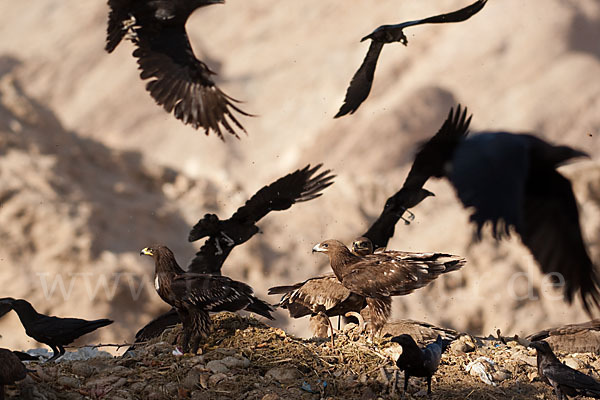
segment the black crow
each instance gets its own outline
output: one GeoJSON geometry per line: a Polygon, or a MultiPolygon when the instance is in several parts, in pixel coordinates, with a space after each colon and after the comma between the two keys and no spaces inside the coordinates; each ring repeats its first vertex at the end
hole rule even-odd
{"type": "Polygon", "coordinates": [[[600,383],[591,377],[568,366],[561,363],[553,352],[548,343],[544,341],[533,341],[529,346],[537,350],[537,360],[538,374],[541,380],[553,387],[558,400],[566,399],[570,396],[582,396],[587,397],[600,398],[600,383]]]}
{"type": "Polygon", "coordinates": [[[437,340],[420,349],[412,337],[406,333],[391,339],[392,342],[402,345],[402,352],[400,356],[396,361],[396,366],[404,372],[404,392],[406,392],[410,376],[419,377],[425,377],[428,385],[427,393],[431,395],[431,379],[433,375],[437,370],[440,363],[441,357],[446,347],[446,343],[439,334],[437,340]]]}
{"type": "Polygon", "coordinates": [[[113,321],[108,319],[102,319],[90,321],[76,318],[63,318],[41,314],[36,311],[30,303],[23,299],[1,298],[0,304],[10,304],[12,308],[17,314],[25,330],[27,335],[39,342],[48,345],[53,351],[53,356],[47,361],[52,361],[65,354],[64,346],[68,345],[78,338],[97,329],[113,323],[113,321]]]}
{"type": "Polygon", "coordinates": [[[173,112],[177,119],[196,128],[203,127],[207,136],[211,129],[223,140],[222,128],[239,138],[234,128],[244,129],[232,113],[232,109],[245,117],[250,115],[236,106],[237,101],[220,90],[215,84],[211,76],[215,74],[206,64],[195,57],[186,32],[185,25],[190,15],[198,8],[213,4],[225,3],[223,0],[108,0],[109,10],[106,49],[110,54],[124,38],[130,39],[136,47],[133,53],[138,62],[142,80],[150,79],[146,86],[154,100],[168,112],[173,112]]]}
{"type": "Polygon", "coordinates": [[[557,282],[564,278],[564,296],[569,303],[578,291],[587,313],[591,313],[591,305],[600,306],[600,278],[591,261],[582,238],[577,205],[570,182],[555,169],[574,158],[587,157],[586,153],[567,146],[556,146],[529,134],[518,134],[503,132],[485,132],[467,137],[470,118],[466,119],[466,108],[461,114],[460,105],[455,114],[452,108],[441,130],[424,145],[416,155],[414,164],[407,180],[412,177],[421,184],[430,177],[446,177],[453,184],[459,198],[465,207],[472,207],[471,221],[475,222],[479,237],[484,225],[489,222],[492,226],[492,233],[496,239],[509,235],[512,226],[545,273],[552,273],[552,278],[557,282]],[[460,126],[460,129],[445,129],[444,126],[460,126]]]}
{"type": "Polygon", "coordinates": [[[368,96],[371,88],[378,59],[383,47],[387,43],[400,42],[406,46],[408,41],[402,29],[412,26],[431,23],[448,23],[465,21],[478,12],[485,6],[487,0],[477,0],[476,2],[466,7],[456,11],[427,18],[393,25],[384,25],[379,27],[370,34],[362,38],[361,42],[371,38],[371,43],[366,56],[362,64],[353,77],[346,93],[344,103],[334,118],[340,117],[349,113],[353,114],[368,96]]]}
{"type": "Polygon", "coordinates": [[[192,242],[207,237],[208,238],[188,267],[189,272],[201,273],[220,274],[221,266],[234,247],[247,241],[260,230],[256,223],[272,211],[280,211],[288,209],[295,203],[308,201],[321,196],[323,190],[332,184],[335,176],[330,174],[330,170],[317,172],[322,165],[321,163],[314,167],[308,166],[288,174],[272,183],[263,187],[256,193],[228,219],[222,221],[216,214],[207,214],[194,225],[189,234],[188,241],[192,242]]]}
{"type": "Polygon", "coordinates": [[[223,276],[185,272],[178,265],[171,250],[162,245],[155,245],[142,249],[140,254],[151,256],[155,262],[155,272],[154,276],[155,288],[161,299],[176,309],[183,326],[183,334],[179,343],[183,352],[196,352],[199,346],[200,340],[209,333],[212,323],[208,312],[232,311],[245,310],[273,319],[270,313],[273,309],[270,305],[254,296],[252,288],[244,283],[232,280],[223,276]]]}

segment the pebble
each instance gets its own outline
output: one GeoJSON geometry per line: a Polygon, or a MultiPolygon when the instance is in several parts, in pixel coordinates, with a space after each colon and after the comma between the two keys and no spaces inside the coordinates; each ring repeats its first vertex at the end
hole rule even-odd
{"type": "Polygon", "coordinates": [[[206,364],[206,368],[210,370],[211,372],[216,373],[224,373],[229,371],[229,368],[220,360],[212,360],[214,361],[210,361],[206,364]]]}
{"type": "Polygon", "coordinates": [[[280,400],[281,398],[277,394],[273,393],[269,393],[265,395],[260,399],[263,400],[280,400]]]}
{"type": "Polygon", "coordinates": [[[56,381],[58,385],[63,386],[74,388],[79,388],[80,386],[80,381],[76,378],[69,376],[60,376],[56,381]]]}
{"type": "Polygon", "coordinates": [[[299,371],[294,368],[276,367],[271,369],[264,375],[268,378],[273,379],[281,383],[285,383],[292,382],[298,379],[301,375],[299,371]]]}
{"type": "Polygon", "coordinates": [[[473,339],[468,335],[463,335],[456,340],[450,345],[450,349],[455,352],[466,353],[474,351],[476,349],[476,345],[473,339]]]}
{"type": "Polygon", "coordinates": [[[218,374],[211,375],[208,380],[209,387],[213,387],[217,385],[218,383],[227,378],[227,376],[223,373],[216,373],[218,374]]]}
{"type": "Polygon", "coordinates": [[[72,365],[71,370],[73,374],[86,378],[91,377],[97,370],[97,369],[93,367],[87,362],[74,362],[72,365]]]}
{"type": "Polygon", "coordinates": [[[239,358],[230,356],[228,356],[220,360],[226,367],[231,368],[246,368],[250,366],[250,362],[247,358],[243,357],[239,358]]]}

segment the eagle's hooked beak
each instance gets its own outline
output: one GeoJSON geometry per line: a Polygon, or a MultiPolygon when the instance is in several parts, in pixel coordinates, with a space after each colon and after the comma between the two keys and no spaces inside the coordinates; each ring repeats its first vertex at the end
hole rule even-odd
{"type": "Polygon", "coordinates": [[[140,252],[140,256],[142,255],[146,255],[153,256],[153,254],[152,250],[146,247],[147,248],[142,249],[140,252]]]}
{"type": "Polygon", "coordinates": [[[319,243],[313,247],[312,250],[313,253],[318,252],[325,252],[326,250],[325,248],[321,247],[321,243],[319,243]]]}

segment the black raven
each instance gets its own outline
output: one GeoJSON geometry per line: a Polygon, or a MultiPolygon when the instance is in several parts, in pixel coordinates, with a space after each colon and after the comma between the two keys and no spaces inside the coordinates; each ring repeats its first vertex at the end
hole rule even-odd
{"type": "Polygon", "coordinates": [[[400,356],[396,361],[396,365],[404,372],[404,392],[406,392],[408,384],[408,380],[410,376],[419,377],[426,377],[428,388],[427,393],[431,395],[431,379],[433,375],[437,370],[441,360],[441,356],[446,347],[446,343],[439,334],[437,340],[420,349],[412,337],[406,333],[391,339],[392,342],[402,345],[402,352],[400,356]]]}
{"type": "Polygon", "coordinates": [[[186,272],[179,267],[171,250],[162,245],[154,245],[143,249],[140,254],[151,256],[155,262],[155,272],[154,276],[155,288],[161,299],[176,309],[183,326],[183,334],[179,343],[183,352],[196,352],[199,346],[200,340],[208,334],[212,323],[208,312],[232,311],[245,310],[273,319],[270,313],[273,309],[270,305],[254,296],[252,288],[244,283],[232,280],[223,276],[186,272]]]}
{"type": "Polygon", "coordinates": [[[353,114],[368,96],[371,88],[378,59],[383,47],[387,43],[400,42],[406,46],[408,41],[402,29],[412,26],[431,23],[448,23],[465,21],[478,12],[483,8],[488,0],[477,0],[476,2],[466,7],[456,11],[423,19],[406,22],[394,25],[384,25],[377,28],[370,34],[362,38],[361,42],[371,38],[371,43],[366,56],[362,64],[353,77],[346,93],[344,103],[334,118],[340,117],[349,113],[353,114]]]}
{"type": "Polygon", "coordinates": [[[102,319],[90,321],[76,318],[63,318],[41,314],[36,311],[30,303],[23,299],[1,298],[0,304],[10,304],[12,308],[17,314],[25,330],[27,335],[38,341],[47,345],[53,350],[53,356],[47,361],[51,361],[65,354],[64,346],[68,345],[78,338],[97,329],[113,323],[113,321],[108,319],[102,319]]]}
{"type": "Polygon", "coordinates": [[[591,377],[572,368],[560,362],[546,341],[533,341],[529,346],[537,350],[537,360],[538,374],[541,380],[553,387],[558,400],[566,399],[569,396],[582,396],[587,397],[600,398],[600,383],[591,377]]]}
{"type": "Polygon", "coordinates": [[[195,57],[185,29],[185,25],[190,15],[198,8],[213,4],[224,3],[224,0],[108,0],[109,9],[106,49],[110,54],[124,38],[130,39],[136,48],[132,55],[137,58],[142,80],[150,79],[146,86],[154,100],[168,112],[173,112],[177,119],[196,128],[203,127],[207,136],[211,129],[223,140],[221,126],[235,137],[239,137],[234,128],[244,129],[232,113],[231,109],[245,116],[250,115],[236,106],[237,101],[220,90],[210,76],[215,74],[207,65],[195,57]]]}
{"type": "Polygon", "coordinates": [[[493,236],[498,239],[509,235],[511,226],[519,235],[523,243],[530,251],[544,273],[551,273],[556,282],[564,278],[564,298],[570,303],[578,291],[585,309],[591,315],[591,305],[600,306],[600,278],[591,261],[582,238],[577,205],[570,182],[555,169],[574,158],[587,157],[586,153],[567,146],[556,146],[529,134],[518,134],[503,132],[484,132],[468,137],[468,128],[471,118],[466,119],[467,109],[462,110],[459,104],[456,114],[452,108],[442,128],[418,151],[407,181],[412,179],[420,185],[430,177],[446,177],[454,187],[463,205],[474,209],[470,218],[477,226],[477,232],[480,237],[484,224],[491,223],[493,236]]]}
{"type": "Polygon", "coordinates": [[[203,238],[208,237],[188,267],[189,272],[219,274],[224,261],[234,247],[247,241],[260,230],[255,223],[272,211],[279,211],[289,209],[294,203],[308,201],[320,196],[322,191],[333,183],[335,175],[331,175],[329,170],[318,172],[322,164],[313,167],[307,166],[286,175],[272,183],[263,187],[256,193],[228,219],[222,221],[216,214],[207,214],[194,225],[189,234],[188,241],[192,242],[203,238]]]}

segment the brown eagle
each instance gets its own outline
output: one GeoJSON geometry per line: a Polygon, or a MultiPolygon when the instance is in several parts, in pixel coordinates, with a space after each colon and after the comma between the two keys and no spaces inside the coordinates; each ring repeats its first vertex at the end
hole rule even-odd
{"type": "MultiPolygon", "coordinates": [[[[318,171],[323,164],[319,164],[313,167],[309,165],[286,175],[263,187],[256,193],[228,219],[222,221],[216,214],[207,214],[194,225],[189,234],[188,238],[190,242],[208,237],[189,265],[187,271],[195,273],[220,275],[223,263],[235,246],[243,244],[260,230],[255,224],[271,211],[279,211],[289,209],[294,203],[308,201],[321,196],[323,190],[332,184],[335,176],[331,174],[330,170],[318,171]]],[[[141,342],[160,335],[166,328],[179,322],[177,312],[173,309],[154,319],[136,333],[136,342],[141,342]]]]}
{"type": "Polygon", "coordinates": [[[130,39],[136,47],[133,53],[138,62],[141,80],[151,79],[145,87],[157,103],[185,124],[189,124],[195,128],[203,127],[207,136],[211,129],[223,140],[221,127],[239,139],[234,127],[246,131],[233,114],[232,110],[244,116],[250,115],[236,106],[237,101],[220,90],[215,84],[211,76],[215,74],[206,64],[196,58],[189,41],[185,26],[190,15],[198,8],[213,4],[224,3],[224,0],[108,0],[109,11],[108,20],[106,49],[110,54],[124,38],[130,39]]]}
{"type": "Polygon", "coordinates": [[[575,158],[588,157],[586,153],[567,146],[553,145],[530,134],[518,134],[506,132],[483,132],[468,137],[468,127],[471,117],[465,120],[466,109],[461,113],[459,105],[456,113],[451,109],[442,129],[421,147],[417,154],[408,178],[421,185],[430,177],[446,177],[454,187],[459,198],[465,207],[474,209],[470,219],[476,224],[479,237],[485,224],[491,224],[493,236],[497,239],[510,235],[512,227],[541,267],[543,273],[551,274],[557,283],[562,279],[564,283],[563,294],[569,303],[578,292],[586,311],[591,314],[591,306],[600,307],[600,278],[589,256],[582,237],[577,204],[570,181],[558,172],[557,168],[575,158]],[[448,130],[444,126],[455,127],[448,130]]]}
{"type": "Polygon", "coordinates": [[[437,253],[415,253],[395,251],[387,251],[361,256],[352,253],[342,242],[335,240],[327,240],[314,246],[313,252],[322,252],[328,255],[333,272],[342,285],[352,292],[365,297],[369,309],[371,329],[372,334],[377,333],[387,321],[391,312],[391,297],[406,295],[417,289],[425,286],[442,274],[460,269],[466,263],[463,258],[449,254],[437,253]]]}
{"type": "Polygon", "coordinates": [[[377,28],[370,34],[362,38],[361,42],[371,38],[371,43],[365,58],[362,64],[353,77],[346,93],[344,103],[334,118],[340,117],[349,113],[353,114],[368,96],[372,86],[375,71],[378,59],[385,43],[400,42],[406,46],[408,41],[402,29],[412,26],[424,24],[439,23],[449,23],[465,21],[478,12],[485,6],[487,0],[477,0],[475,3],[456,11],[423,19],[406,22],[394,25],[384,25],[377,28]]]}
{"type": "Polygon", "coordinates": [[[183,325],[183,334],[179,343],[184,353],[189,351],[196,353],[201,339],[209,333],[212,323],[208,312],[232,311],[233,312],[244,309],[253,312],[269,319],[273,319],[270,313],[273,309],[270,305],[254,296],[252,288],[246,284],[223,276],[186,272],[179,267],[171,250],[162,245],[154,245],[142,249],[140,255],[150,255],[155,260],[155,273],[154,277],[155,289],[163,301],[174,307],[183,325]]]}
{"type": "MultiPolygon", "coordinates": [[[[367,306],[365,297],[352,292],[342,285],[333,273],[329,273],[300,282],[293,285],[272,287],[268,290],[268,295],[283,294],[282,298],[275,306],[288,310],[291,318],[300,318],[310,314],[310,324],[315,336],[327,337],[329,327],[333,331],[329,318],[336,316],[344,316],[350,312],[359,312],[367,306]]],[[[373,253],[372,243],[369,239],[362,237],[353,241],[353,252],[358,255],[364,255],[373,253]]]]}

